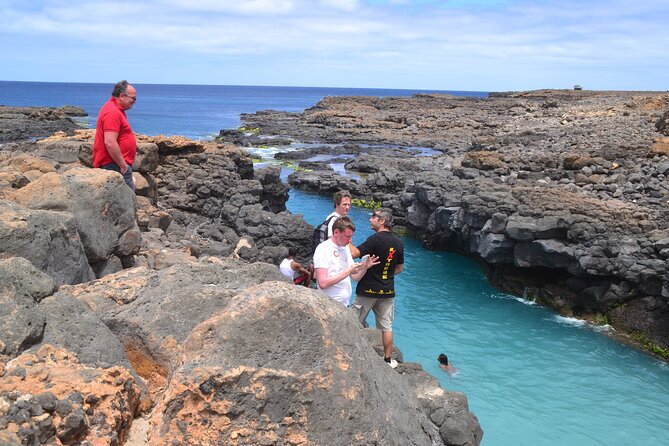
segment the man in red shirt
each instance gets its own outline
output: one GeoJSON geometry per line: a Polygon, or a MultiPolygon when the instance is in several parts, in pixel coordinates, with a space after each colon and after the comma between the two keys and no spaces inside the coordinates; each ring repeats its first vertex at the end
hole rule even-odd
{"type": "Polygon", "coordinates": [[[127,185],[134,191],[135,187],[132,175],[132,165],[135,159],[137,148],[135,136],[127,120],[125,112],[135,104],[137,97],[136,89],[124,79],[115,85],[112,92],[112,97],[101,108],[97,119],[96,130],[93,148],[93,167],[116,171],[122,174],[127,185]]]}

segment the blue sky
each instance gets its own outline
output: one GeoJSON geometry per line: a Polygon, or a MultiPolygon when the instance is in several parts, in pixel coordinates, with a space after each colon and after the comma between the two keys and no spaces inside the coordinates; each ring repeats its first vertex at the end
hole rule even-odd
{"type": "Polygon", "coordinates": [[[91,82],[113,83],[122,78],[138,83],[313,86],[498,91],[572,87],[577,83],[588,89],[645,90],[669,90],[669,1],[665,0],[540,0],[536,1],[494,0],[165,0],[128,1],[112,0],[0,0],[0,80],[91,82]]]}

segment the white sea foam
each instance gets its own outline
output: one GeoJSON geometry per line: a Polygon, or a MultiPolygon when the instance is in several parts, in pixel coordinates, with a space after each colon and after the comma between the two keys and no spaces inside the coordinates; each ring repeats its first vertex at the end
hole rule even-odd
{"type": "Polygon", "coordinates": [[[263,159],[273,159],[275,154],[283,150],[277,147],[271,146],[266,147],[249,147],[248,152],[252,155],[259,156],[263,159]]]}
{"type": "Polygon", "coordinates": [[[558,315],[553,315],[553,320],[566,325],[575,326],[579,327],[587,325],[587,322],[584,320],[572,317],[566,317],[558,315]]]}
{"type": "Polygon", "coordinates": [[[604,333],[604,334],[616,331],[613,327],[607,324],[603,325],[592,325],[593,330],[600,333],[604,333]]]}
{"type": "Polygon", "coordinates": [[[491,295],[494,298],[508,300],[514,300],[525,305],[530,306],[534,306],[538,305],[536,302],[523,297],[510,295],[506,294],[495,293],[491,295]]]}
{"type": "Polygon", "coordinates": [[[592,323],[585,320],[580,319],[572,317],[566,317],[558,315],[554,315],[553,320],[563,324],[578,327],[587,327],[592,329],[593,331],[604,334],[611,332],[616,330],[608,324],[602,325],[597,325],[592,323]]]}

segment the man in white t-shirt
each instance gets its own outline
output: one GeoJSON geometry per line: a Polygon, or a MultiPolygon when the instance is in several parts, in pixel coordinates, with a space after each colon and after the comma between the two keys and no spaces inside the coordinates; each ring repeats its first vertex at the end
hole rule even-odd
{"type": "Polygon", "coordinates": [[[357,281],[361,279],[367,270],[373,263],[371,257],[365,264],[353,262],[348,246],[352,239],[355,227],[349,216],[344,216],[337,219],[333,227],[333,235],[325,241],[318,245],[314,254],[314,267],[318,288],[334,300],[348,306],[352,291],[351,278],[357,281]]]}
{"type": "Polygon", "coordinates": [[[332,213],[327,216],[325,220],[329,219],[327,236],[330,237],[333,235],[333,226],[335,221],[339,218],[344,216],[348,216],[351,206],[351,200],[352,200],[350,192],[346,190],[340,190],[333,195],[333,201],[335,209],[332,213]]]}
{"type": "Polygon", "coordinates": [[[295,260],[297,253],[297,249],[294,247],[290,247],[289,252],[287,257],[283,259],[279,266],[280,272],[292,280],[294,284],[310,287],[313,273],[313,265],[309,265],[308,268],[304,268],[300,263],[295,260]]]}

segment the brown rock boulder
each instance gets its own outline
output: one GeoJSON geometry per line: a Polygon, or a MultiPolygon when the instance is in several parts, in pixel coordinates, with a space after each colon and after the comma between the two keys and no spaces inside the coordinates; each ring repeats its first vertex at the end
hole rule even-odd
{"type": "MultiPolygon", "coordinates": [[[[158,146],[153,143],[138,143],[135,161],[133,164],[133,171],[143,173],[153,172],[157,168],[159,160],[158,146]]],[[[92,161],[93,151],[93,147],[92,142],[72,141],[59,141],[52,144],[55,145],[68,145],[77,148],[79,161],[88,167],[93,167],[92,161]]]]}
{"type": "Polygon", "coordinates": [[[669,156],[669,137],[662,138],[658,138],[655,143],[651,146],[650,155],[654,155],[669,156]]]}
{"type": "Polygon", "coordinates": [[[141,173],[149,173],[155,171],[159,163],[159,150],[157,145],[153,143],[138,143],[137,150],[137,154],[133,166],[133,171],[141,173]]]}
{"type": "MultiPolygon", "coordinates": [[[[395,444],[418,445],[442,444],[438,428],[422,410],[416,391],[380,358],[365,338],[364,331],[352,313],[320,292],[278,282],[269,282],[249,288],[229,300],[223,309],[195,328],[183,344],[180,365],[172,373],[163,399],[151,419],[150,444],[200,443],[254,445],[260,444],[307,445],[395,444]]],[[[472,444],[479,444],[471,431],[472,444]]]]}
{"type": "Polygon", "coordinates": [[[25,154],[20,154],[0,163],[0,169],[11,167],[23,173],[34,171],[44,173],[55,172],[56,170],[52,162],[39,157],[25,154]]]}
{"type": "Polygon", "coordinates": [[[139,403],[140,391],[130,373],[121,367],[105,369],[93,368],[81,365],[73,353],[46,344],[33,354],[23,354],[0,370],[0,408],[4,406],[5,410],[0,410],[0,425],[20,439],[20,444],[80,444],[113,445],[123,444],[139,403]]]}
{"type": "Polygon", "coordinates": [[[655,125],[657,131],[666,135],[669,136],[669,110],[665,111],[663,115],[659,118],[655,125]]]}
{"type": "Polygon", "coordinates": [[[494,170],[499,168],[508,169],[506,163],[501,159],[499,154],[493,152],[483,151],[475,151],[466,153],[463,158],[461,164],[464,167],[475,168],[481,170],[494,170]]]}
{"type": "Polygon", "coordinates": [[[599,159],[589,156],[585,154],[572,153],[564,156],[563,162],[563,167],[568,170],[579,170],[586,166],[598,164],[600,161],[599,159]]]}
{"type": "Polygon", "coordinates": [[[30,182],[46,173],[57,171],[50,161],[34,156],[23,154],[19,154],[9,157],[0,163],[0,190],[5,189],[18,189],[25,186],[30,182]]]}
{"type": "Polygon", "coordinates": [[[5,168],[5,169],[0,170],[0,195],[5,190],[18,189],[28,184],[30,180],[17,170],[10,168],[9,169],[5,168]]]}

